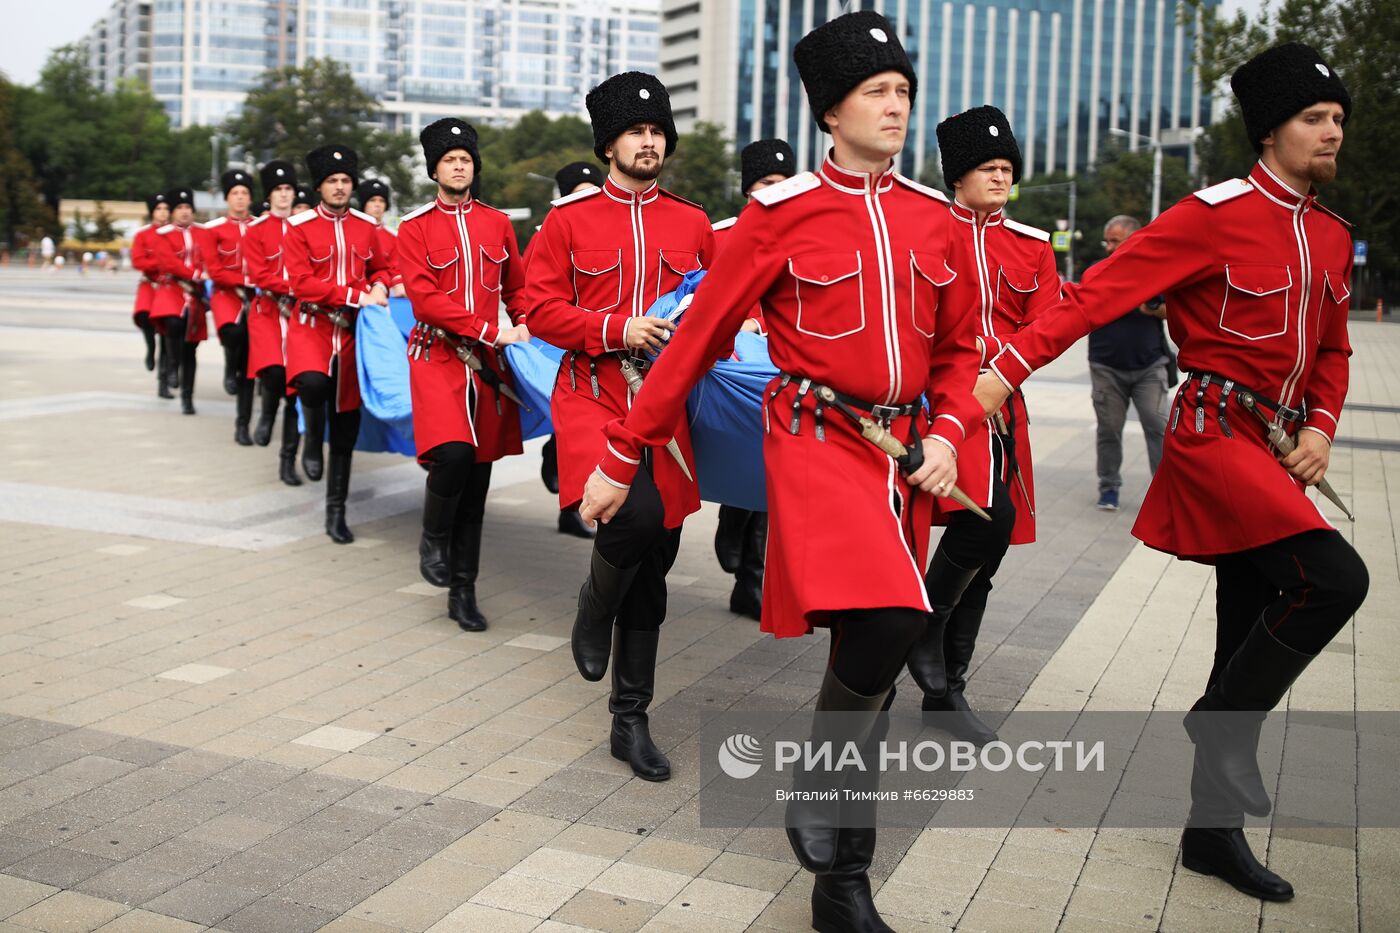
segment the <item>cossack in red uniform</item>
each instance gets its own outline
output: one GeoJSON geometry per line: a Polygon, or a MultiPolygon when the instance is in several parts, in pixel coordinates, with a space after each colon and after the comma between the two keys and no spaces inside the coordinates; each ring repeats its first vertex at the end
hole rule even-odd
{"type": "MultiPolygon", "coordinates": [[[[505,214],[472,198],[454,206],[438,198],[403,217],[398,233],[397,266],[418,322],[445,331],[452,342],[470,349],[508,385],[512,382],[496,346],[501,302],[513,323],[520,323],[524,289],[524,272],[513,227],[505,214]]],[[[412,389],[415,444],[420,456],[440,444],[457,440],[476,447],[475,462],[488,462],[522,452],[519,413],[515,404],[474,374],[443,340],[437,337],[424,354],[421,349],[410,354],[410,384],[412,389]]]]}
{"type": "Polygon", "coordinates": [[[292,290],[299,303],[288,328],[286,365],[289,384],[302,372],[331,373],[333,360],[340,360],[335,412],[359,408],[360,403],[353,327],[343,327],[332,322],[325,312],[359,308],[366,300],[374,283],[389,288],[390,268],[375,243],[377,225],[372,217],[350,208],[339,215],[321,205],[291,217],[284,242],[285,263],[292,290]],[[315,306],[309,309],[301,306],[308,301],[315,306]]]}
{"type": "Polygon", "coordinates": [[[208,235],[210,250],[206,258],[208,273],[214,284],[210,303],[216,332],[229,325],[239,323],[244,307],[244,289],[251,289],[253,283],[246,260],[245,242],[252,219],[248,217],[238,218],[224,216],[207,222],[204,227],[208,235]]]}
{"type": "MultiPolygon", "coordinates": [[[[1059,299],[1060,280],[1048,232],[1008,219],[1002,209],[977,220],[977,212],[953,200],[947,207],[953,223],[951,263],[964,278],[959,291],[973,300],[967,311],[976,317],[973,327],[983,366],[1002,349],[1004,340],[1024,327],[1059,299]]],[[[1001,480],[1006,484],[1017,515],[1010,542],[1019,545],[1035,541],[1034,484],[1029,431],[1029,418],[1024,396],[1018,392],[1003,406],[1002,416],[1014,439],[1015,470],[1007,457],[1001,457],[1001,480]]],[[[959,484],[982,508],[991,508],[993,496],[993,444],[1002,444],[990,419],[969,426],[969,435],[959,448],[959,484]]],[[[948,514],[964,508],[949,498],[936,501],[935,523],[945,523],[948,514]]]]}
{"type": "Polygon", "coordinates": [[[1178,390],[1170,414],[1162,461],[1145,498],[1133,533],[1150,546],[1186,558],[1202,560],[1249,549],[1310,530],[1331,528],[1297,479],[1279,466],[1259,420],[1242,413],[1237,401],[1221,402],[1222,393],[1253,392],[1272,416],[1275,403],[1305,413],[1300,427],[1333,438],[1347,388],[1349,347],[1346,324],[1353,250],[1347,223],[1317,203],[1314,196],[1293,191],[1259,163],[1245,179],[1233,179],[1189,195],[1125,242],[1110,262],[1092,266],[1079,286],[1065,286],[1065,307],[1009,339],[990,366],[1008,387],[1015,387],[1083,335],[1154,296],[1165,293],[1170,333],[1178,347],[1181,368],[1212,379],[1187,379],[1178,390]]]}
{"type": "MultiPolygon", "coordinates": [[[[557,199],[531,244],[525,303],[531,332],[568,352],[560,368],[552,396],[552,414],[557,436],[561,508],[571,508],[581,501],[584,483],[606,451],[603,426],[628,412],[630,393],[613,352],[626,352],[624,330],[630,318],[644,315],[659,296],[675,289],[685,274],[709,265],[715,252],[711,224],[699,207],[652,184],[639,193],[624,188],[606,178],[601,188],[588,189],[557,199]]],[[[659,456],[653,462],[654,479],[665,506],[665,527],[674,528],[699,507],[698,488],[669,456],[659,456]]],[[[692,474],[695,469],[688,428],[683,418],[671,428],[692,474]]]]}
{"type": "Polygon", "coordinates": [[[770,332],[770,355],[784,376],[764,395],[765,457],[770,523],[761,628],[780,637],[806,634],[837,611],[891,606],[929,611],[922,578],[933,498],[907,486],[891,458],[863,439],[847,421],[829,408],[818,423],[808,381],[874,405],[910,407],[891,420],[890,432],[907,443],[916,430],[956,449],[983,415],[971,393],[977,365],[969,314],[943,291],[954,282],[952,222],[937,193],[890,171],[877,175],[848,171],[828,158],[817,174],[804,173],[758,192],[729,234],[725,250],[699,289],[682,325],[625,421],[612,421],[600,470],[612,483],[630,483],[642,449],[664,443],[692,385],[758,301],[770,332]],[[933,420],[929,425],[917,401],[928,392],[933,420]]]}
{"type": "Polygon", "coordinates": [[[133,309],[133,317],[143,312],[150,313],[153,308],[159,272],[155,258],[157,228],[153,225],[143,225],[133,235],[130,253],[132,265],[142,276],[137,287],[133,309]]]}
{"type": "Polygon", "coordinates": [[[208,323],[204,305],[193,300],[182,283],[191,284],[202,293],[210,247],[207,231],[193,223],[182,226],[170,223],[155,231],[152,250],[153,265],[159,275],[151,311],[151,319],[159,328],[165,319],[186,317],[184,337],[186,343],[202,342],[208,338],[208,323]]]}
{"type": "Polygon", "coordinates": [[[249,225],[244,245],[244,254],[250,280],[260,290],[251,307],[248,320],[249,342],[247,377],[254,377],[268,366],[285,366],[284,344],[289,325],[287,319],[282,317],[277,298],[290,296],[290,283],[286,267],[284,245],[290,219],[269,213],[258,218],[249,225]]]}

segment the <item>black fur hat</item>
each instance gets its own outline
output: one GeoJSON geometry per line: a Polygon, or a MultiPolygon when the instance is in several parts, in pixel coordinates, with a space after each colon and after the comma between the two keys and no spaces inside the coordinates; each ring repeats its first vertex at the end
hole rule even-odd
{"type": "Polygon", "coordinates": [[[667,89],[657,76],[642,72],[632,71],[614,75],[593,88],[586,96],[586,106],[590,116],[595,142],[595,154],[600,161],[607,162],[606,147],[627,129],[640,123],[653,123],[661,127],[666,140],[665,156],[669,157],[675,149],[678,138],[667,89]]]}
{"type": "Polygon", "coordinates": [[[887,18],[875,11],[861,10],[840,16],[814,29],[800,40],[794,48],[794,60],[807,94],[814,119],[823,132],[830,132],[822,116],[834,107],[852,90],[871,76],[887,71],[897,71],[909,79],[911,104],[917,92],[917,76],[895,28],[887,18]]]}
{"type": "Polygon", "coordinates": [[[247,189],[251,198],[253,180],[250,174],[240,169],[230,169],[222,174],[220,180],[221,189],[226,199],[234,187],[242,186],[247,189]]]}
{"type": "Polygon", "coordinates": [[[304,184],[299,184],[295,186],[296,192],[293,199],[293,204],[305,204],[311,207],[315,207],[319,201],[319,197],[316,191],[309,186],[304,184]]]}
{"type": "Polygon", "coordinates": [[[429,177],[435,180],[436,166],[443,156],[454,149],[465,149],[473,160],[474,169],[471,190],[474,197],[479,190],[479,180],[484,169],[479,151],[478,133],[471,124],[456,118],[443,118],[428,125],[419,133],[429,177]]]}
{"type": "Polygon", "coordinates": [[[164,196],[166,201],[172,209],[182,204],[194,205],[194,196],[191,189],[182,187],[177,187],[166,192],[164,196]]]}
{"type": "Polygon", "coordinates": [[[156,207],[163,204],[168,206],[170,203],[167,194],[163,192],[148,196],[146,199],[146,204],[148,208],[148,213],[153,213],[156,207]]]}
{"type": "Polygon", "coordinates": [[[263,193],[265,197],[270,194],[272,190],[283,184],[297,186],[295,166],[284,160],[275,160],[267,163],[260,170],[259,174],[263,193]]]}
{"type": "Polygon", "coordinates": [[[325,179],[334,174],[343,173],[349,175],[353,187],[358,181],[358,156],[354,150],[346,146],[338,144],[327,144],[308,153],[305,159],[311,178],[311,186],[318,189],[325,179]]]}
{"type": "Polygon", "coordinates": [[[1352,101],[1339,75],[1328,66],[1316,50],[1302,43],[1290,42],[1266,50],[1239,67],[1231,78],[1231,87],[1239,103],[1249,140],[1257,153],[1262,153],[1262,140],[1276,128],[1303,110],[1319,102],[1335,102],[1342,106],[1345,119],[1350,117],[1352,101]]]}
{"type": "Polygon", "coordinates": [[[955,182],[969,171],[992,159],[1003,158],[1011,162],[1013,183],[1019,183],[1023,165],[1022,154],[1005,114],[994,106],[984,105],[952,116],[937,125],[937,136],[944,182],[950,190],[955,182]]]}
{"type": "Polygon", "coordinates": [[[741,153],[741,193],[746,195],[754,183],[770,174],[780,174],[787,178],[797,174],[796,159],[793,149],[786,141],[779,139],[764,139],[755,141],[744,147],[741,153]]]}
{"type": "Polygon", "coordinates": [[[561,197],[570,194],[579,184],[588,183],[600,186],[607,175],[589,162],[573,162],[560,169],[555,176],[558,192],[561,197]]]}
{"type": "Polygon", "coordinates": [[[390,200],[390,189],[386,183],[378,179],[367,179],[360,183],[355,192],[357,199],[362,209],[373,197],[383,197],[387,206],[390,200]]]}

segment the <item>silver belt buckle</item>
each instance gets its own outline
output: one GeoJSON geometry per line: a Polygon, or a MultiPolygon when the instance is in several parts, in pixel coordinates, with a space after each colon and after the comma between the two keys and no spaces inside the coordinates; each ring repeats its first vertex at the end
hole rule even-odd
{"type": "Polygon", "coordinates": [[[902,406],[880,405],[874,405],[870,410],[870,414],[874,418],[884,427],[888,428],[894,418],[898,417],[901,411],[902,406]]]}

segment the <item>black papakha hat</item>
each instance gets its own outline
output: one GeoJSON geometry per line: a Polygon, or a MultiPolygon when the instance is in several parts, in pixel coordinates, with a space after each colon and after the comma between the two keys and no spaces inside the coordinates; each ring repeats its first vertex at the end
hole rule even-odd
{"type": "Polygon", "coordinates": [[[796,159],[793,149],[784,139],[764,139],[755,141],[745,146],[741,152],[741,193],[747,195],[749,190],[755,182],[771,174],[780,174],[787,178],[797,174],[796,159]]]}
{"type": "Polygon", "coordinates": [[[153,213],[156,207],[163,204],[169,206],[169,201],[166,193],[162,192],[151,195],[146,198],[146,204],[148,208],[148,213],[153,213]]]}
{"type": "Polygon", "coordinates": [[[472,158],[474,167],[472,189],[474,195],[479,187],[477,180],[482,175],[483,167],[479,152],[478,133],[471,124],[456,118],[443,118],[424,127],[419,136],[429,177],[434,179],[438,162],[449,152],[455,149],[465,149],[472,158]]]}
{"type": "Polygon", "coordinates": [[[385,201],[387,206],[390,200],[390,189],[386,183],[378,179],[367,179],[358,185],[355,194],[362,208],[374,197],[382,197],[385,201]]]}
{"type": "Polygon", "coordinates": [[[293,204],[306,204],[314,208],[319,203],[319,197],[316,191],[309,186],[304,184],[297,184],[293,204]]]}
{"type": "Polygon", "coordinates": [[[936,132],[944,181],[949,188],[966,173],[991,159],[1004,158],[1012,163],[1012,183],[1019,183],[1023,165],[1022,154],[1005,114],[993,105],[983,105],[950,117],[938,124],[936,132]]]}
{"type": "Polygon", "coordinates": [[[284,160],[275,160],[267,163],[260,170],[259,174],[263,193],[265,197],[270,194],[273,189],[284,184],[295,187],[297,183],[295,167],[291,163],[284,160]]]}
{"type": "Polygon", "coordinates": [[[166,201],[172,209],[182,204],[194,205],[194,196],[192,190],[188,188],[178,187],[166,192],[164,196],[166,201]]]}
{"type": "Polygon", "coordinates": [[[1262,140],[1276,128],[1303,110],[1319,102],[1335,102],[1343,107],[1344,119],[1350,116],[1352,101],[1339,75],[1329,67],[1315,49],[1301,43],[1289,42],[1266,50],[1239,67],[1231,77],[1231,87],[1239,103],[1248,137],[1256,153],[1263,153],[1262,140]]]}
{"type": "Polygon", "coordinates": [[[661,127],[666,140],[665,156],[669,157],[675,149],[678,139],[667,89],[657,76],[642,72],[632,71],[614,75],[593,88],[586,96],[586,104],[590,117],[595,143],[594,153],[600,161],[607,162],[606,147],[627,129],[641,123],[652,123],[661,127]]]}
{"type": "Polygon", "coordinates": [[[911,105],[917,92],[917,75],[894,27],[886,17],[874,11],[862,10],[840,16],[814,29],[800,40],[794,48],[793,57],[806,92],[814,119],[823,132],[830,132],[822,117],[865,79],[886,71],[897,71],[909,79],[911,105]]]}
{"type": "Polygon", "coordinates": [[[305,159],[311,178],[312,187],[318,188],[331,174],[344,173],[350,177],[352,186],[358,183],[358,157],[356,152],[347,146],[336,144],[329,144],[313,150],[306,155],[305,159]]]}
{"type": "Polygon", "coordinates": [[[221,189],[226,199],[234,187],[244,186],[248,191],[251,198],[252,192],[252,176],[240,169],[230,169],[222,174],[220,180],[221,189]]]}
{"type": "Polygon", "coordinates": [[[592,164],[584,162],[573,162],[560,169],[555,175],[559,196],[569,195],[579,184],[590,183],[600,187],[606,175],[592,164]]]}

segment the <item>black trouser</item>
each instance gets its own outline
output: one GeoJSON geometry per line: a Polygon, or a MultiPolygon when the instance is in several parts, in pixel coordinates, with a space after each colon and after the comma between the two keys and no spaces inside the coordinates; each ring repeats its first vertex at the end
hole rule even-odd
{"type": "Polygon", "coordinates": [[[872,696],[885,692],[892,686],[906,662],[910,648],[923,633],[926,625],[925,613],[917,609],[896,607],[842,611],[835,614],[830,624],[831,640],[828,663],[833,672],[845,687],[856,693],[872,696]]]}
{"type": "Polygon", "coordinates": [[[606,524],[600,523],[594,545],[599,555],[611,565],[620,569],[639,567],[638,572],[627,592],[616,617],[616,625],[625,629],[640,630],[657,630],[665,618],[667,603],[666,575],[677,557],[681,529],[667,529],[664,525],[664,506],[651,474],[651,456],[648,452],[636,474],[625,502],[614,517],[606,524]]]}
{"type": "MultiPolygon", "coordinates": [[[[1353,547],[1336,530],[1312,530],[1245,551],[1221,556],[1216,560],[1216,650],[1206,689],[1214,686],[1225,668],[1258,623],[1264,625],[1278,642],[1301,655],[1315,656],[1338,634],[1363,602],[1370,584],[1367,568],[1353,547]]],[[[1229,827],[1242,825],[1243,813],[1212,787],[1200,766],[1199,753],[1192,780],[1192,825],[1229,827]]]]}
{"type": "Polygon", "coordinates": [[[1008,487],[1000,478],[1002,459],[1000,444],[994,442],[992,466],[992,502],[985,511],[993,518],[989,523],[965,509],[950,513],[947,526],[938,546],[953,563],[964,568],[981,567],[980,571],[964,592],[958,605],[958,612],[974,612],[979,615],[984,611],[991,588],[991,581],[1008,549],[1016,515],[1008,487]]]}
{"type": "Polygon", "coordinates": [[[196,352],[199,345],[196,341],[186,342],[187,319],[182,315],[165,318],[165,339],[167,343],[169,365],[178,365],[180,372],[180,382],[182,395],[191,395],[193,387],[192,382],[196,364],[196,352]]]}
{"type": "Polygon", "coordinates": [[[224,350],[227,366],[232,369],[239,380],[247,379],[246,372],[249,346],[246,318],[224,325],[218,329],[218,335],[224,350]]]}
{"type": "Polygon", "coordinates": [[[486,500],[491,479],[492,463],[476,463],[476,448],[466,442],[447,442],[430,449],[422,459],[429,464],[427,486],[435,495],[445,498],[460,496],[454,524],[480,524],[483,520],[486,500]]]}
{"type": "MultiPolygon", "coordinates": [[[[307,408],[319,407],[328,414],[330,442],[330,454],[335,455],[352,453],[357,439],[361,416],[360,407],[344,412],[335,412],[334,403],[338,391],[339,361],[335,360],[330,376],[317,372],[303,372],[294,377],[293,384],[302,405],[307,408]]],[[[308,443],[321,444],[322,438],[308,438],[308,443]]]]}

